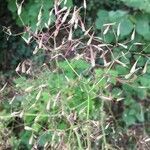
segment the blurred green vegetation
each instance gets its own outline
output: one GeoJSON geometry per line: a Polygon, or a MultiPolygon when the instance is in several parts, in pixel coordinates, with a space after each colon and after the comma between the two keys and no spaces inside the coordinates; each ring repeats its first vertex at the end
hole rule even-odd
{"type": "MultiPolygon", "coordinates": [[[[7,65],[8,69],[11,65],[11,68],[16,67],[16,65],[19,61],[32,55],[32,47],[30,50],[27,45],[23,43],[22,39],[20,39],[20,36],[13,37],[9,35],[7,35],[2,31],[5,27],[11,30],[12,34],[22,32],[24,25],[31,27],[34,32],[36,29],[40,30],[46,26],[44,22],[48,22],[49,15],[49,11],[53,5],[53,1],[47,0],[43,2],[39,0],[30,0],[23,3],[22,8],[20,3],[17,4],[15,0],[8,0],[2,3],[1,8],[1,12],[0,16],[2,21],[0,25],[1,45],[0,50],[1,48],[0,55],[0,65],[4,71],[7,65]],[[42,11],[42,22],[37,27],[38,15],[41,9],[42,11]],[[22,12],[20,17],[18,16],[17,11],[17,7],[21,6],[21,10],[22,12]],[[19,20],[21,16],[22,20],[19,20]]],[[[148,46],[150,39],[150,28],[149,23],[150,25],[149,5],[150,5],[148,0],[143,2],[138,0],[134,1],[130,0],[121,0],[123,1],[115,0],[93,0],[88,2],[87,1],[86,20],[86,26],[94,26],[94,29],[99,36],[103,36],[103,31],[107,28],[102,24],[115,23],[115,25],[111,26],[114,29],[120,27],[120,32],[118,40],[120,42],[125,39],[130,39],[132,34],[135,30],[135,39],[137,43],[145,43],[144,47],[148,46]]],[[[111,29],[104,37],[105,41],[109,43],[116,43],[116,36],[111,29]]],[[[84,4],[76,0],[72,1],[73,0],[67,0],[66,6],[71,6],[76,5],[79,7],[84,4]]],[[[144,50],[144,53],[149,53],[149,47],[144,50]]],[[[83,8],[81,11],[83,16],[86,14],[83,8]]]]}

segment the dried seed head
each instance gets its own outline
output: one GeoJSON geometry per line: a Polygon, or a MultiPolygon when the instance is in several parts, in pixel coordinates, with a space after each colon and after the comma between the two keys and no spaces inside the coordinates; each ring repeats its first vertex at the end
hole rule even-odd
{"type": "Polygon", "coordinates": [[[51,100],[49,100],[47,104],[46,109],[48,111],[50,111],[51,100]]]}
{"type": "Polygon", "coordinates": [[[74,11],[72,17],[72,19],[70,21],[71,24],[75,24],[74,23],[76,19],[76,8],[75,6],[74,11]]]}
{"type": "Polygon", "coordinates": [[[17,72],[21,71],[20,70],[21,64],[20,62],[15,70],[17,72]]]}
{"type": "Polygon", "coordinates": [[[86,9],[87,8],[86,1],[87,0],[84,0],[83,5],[84,9],[86,9]]]}
{"type": "Polygon", "coordinates": [[[90,38],[87,43],[88,47],[91,43],[94,35],[94,31],[93,33],[90,37],[90,38]]]}
{"type": "Polygon", "coordinates": [[[70,28],[70,30],[68,40],[71,41],[72,39],[72,28],[70,28]]]}
{"type": "Polygon", "coordinates": [[[33,134],[32,134],[29,140],[29,145],[32,145],[34,140],[34,138],[33,134]]]}
{"type": "Polygon", "coordinates": [[[119,22],[117,29],[117,35],[119,38],[120,32],[120,24],[119,22]]]}
{"type": "Polygon", "coordinates": [[[33,88],[33,86],[31,86],[27,88],[26,87],[25,92],[31,92],[33,88]]]}
{"type": "Polygon", "coordinates": [[[78,21],[78,17],[75,21],[74,29],[77,29],[79,20],[78,21]]]}
{"type": "Polygon", "coordinates": [[[26,72],[25,62],[22,63],[21,72],[24,73],[26,72]]]}
{"type": "Polygon", "coordinates": [[[81,28],[84,33],[86,31],[85,28],[84,24],[81,20],[80,18],[81,28]]]}
{"type": "Polygon", "coordinates": [[[147,71],[147,67],[149,62],[149,60],[145,63],[144,68],[142,72],[144,75],[147,71]]]}
{"type": "Polygon", "coordinates": [[[49,26],[51,23],[52,18],[52,14],[54,9],[52,9],[49,14],[49,17],[47,25],[49,26]]]}
{"type": "Polygon", "coordinates": [[[104,31],[103,33],[104,35],[107,34],[108,31],[110,27],[109,24],[104,31]]]}
{"type": "Polygon", "coordinates": [[[39,99],[42,93],[42,88],[41,88],[36,97],[36,100],[40,100],[39,99]]]}
{"type": "Polygon", "coordinates": [[[86,31],[85,31],[84,35],[86,36],[86,34],[87,36],[92,27],[91,27],[86,31]]]}
{"type": "Polygon", "coordinates": [[[59,14],[68,9],[67,8],[66,6],[64,7],[60,10],[56,13],[59,14]]]}
{"type": "Polygon", "coordinates": [[[118,45],[126,49],[128,48],[128,46],[121,43],[118,43],[118,45]]]}
{"type": "Polygon", "coordinates": [[[70,7],[65,14],[62,19],[62,23],[64,23],[66,20],[70,12],[70,7]]]}
{"type": "Polygon", "coordinates": [[[134,29],[131,36],[131,40],[134,40],[135,36],[135,29],[134,29]]]}

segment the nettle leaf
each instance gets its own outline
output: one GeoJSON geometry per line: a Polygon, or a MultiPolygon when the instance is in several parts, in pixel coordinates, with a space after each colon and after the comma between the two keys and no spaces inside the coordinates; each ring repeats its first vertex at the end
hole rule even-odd
{"type": "Polygon", "coordinates": [[[139,88],[135,91],[137,92],[137,96],[141,99],[139,100],[144,100],[145,99],[147,95],[147,91],[145,89],[141,89],[139,88]]]}
{"type": "Polygon", "coordinates": [[[139,120],[137,121],[144,122],[145,118],[144,120],[144,113],[140,112],[141,113],[136,113],[136,118],[139,120]]]}
{"type": "Polygon", "coordinates": [[[41,6],[41,4],[39,3],[35,5],[33,4],[35,3],[30,4],[30,2],[28,6],[30,9],[28,11],[28,15],[32,17],[37,17],[38,13],[37,13],[39,10],[41,6]]]}
{"type": "Polygon", "coordinates": [[[25,148],[30,149],[31,149],[31,145],[29,145],[29,138],[31,137],[31,133],[28,131],[23,131],[22,133],[21,131],[20,138],[21,136],[20,141],[20,145],[26,145],[27,147],[25,148]]]}
{"type": "Polygon", "coordinates": [[[139,80],[142,86],[148,87],[150,90],[150,81],[149,74],[146,74],[142,76],[139,78],[139,80]]]}
{"type": "Polygon", "coordinates": [[[124,111],[123,115],[123,119],[127,125],[128,126],[133,124],[137,121],[143,122],[144,120],[144,115],[142,111],[141,110],[141,106],[135,101],[131,99],[126,99],[128,100],[128,104],[126,104],[127,106],[125,110],[124,111]]]}
{"type": "Polygon", "coordinates": [[[80,60],[73,60],[69,62],[65,61],[59,62],[59,64],[58,64],[60,68],[61,70],[62,68],[63,73],[65,73],[68,77],[72,78],[73,77],[74,79],[75,75],[75,71],[78,75],[80,75],[85,71],[88,69],[89,69],[90,65],[90,64],[83,60],[79,59],[80,60]]]}
{"type": "Polygon", "coordinates": [[[113,32],[111,31],[110,31],[105,35],[104,40],[106,43],[111,43],[115,41],[115,36],[113,32]]]}
{"type": "Polygon", "coordinates": [[[63,130],[68,128],[68,124],[64,121],[60,122],[58,125],[58,129],[63,130]]]}
{"type": "Polygon", "coordinates": [[[17,7],[15,1],[13,0],[7,0],[8,2],[8,8],[12,13],[13,11],[13,13],[17,11],[17,7]]]}
{"type": "Polygon", "coordinates": [[[109,14],[109,18],[111,22],[119,22],[120,20],[121,19],[126,16],[127,12],[126,11],[118,10],[116,11],[110,11],[109,14]]]}
{"type": "Polygon", "coordinates": [[[135,116],[133,115],[129,115],[129,111],[127,110],[125,111],[124,111],[123,115],[123,119],[127,126],[129,126],[133,124],[135,124],[136,120],[135,116]]]}
{"type": "Polygon", "coordinates": [[[104,73],[104,71],[103,70],[99,68],[100,69],[96,69],[94,70],[95,72],[96,77],[102,77],[104,73]]]}
{"type": "Polygon", "coordinates": [[[130,105],[134,104],[134,100],[131,98],[127,98],[124,100],[124,104],[127,106],[131,106],[130,105]]]}
{"type": "Polygon", "coordinates": [[[142,15],[138,16],[137,17],[136,28],[136,32],[141,35],[147,40],[150,40],[150,27],[149,22],[150,24],[149,17],[145,15],[140,16],[142,15]]]}
{"type": "Polygon", "coordinates": [[[138,9],[143,10],[146,12],[150,13],[150,8],[149,10],[150,6],[150,1],[148,0],[143,0],[145,1],[139,0],[120,0],[122,1],[127,5],[138,9]]]}
{"type": "Polygon", "coordinates": [[[97,16],[98,16],[96,20],[96,28],[98,29],[102,29],[103,25],[109,22],[109,15],[108,11],[104,10],[99,10],[97,16]]]}
{"type": "MultiPolygon", "coordinates": [[[[118,28],[118,24],[119,25],[119,29],[118,30],[121,36],[121,37],[129,35],[133,30],[134,26],[132,22],[130,21],[129,16],[126,11],[119,10],[115,11],[111,11],[109,12],[104,10],[100,10],[98,13],[98,17],[96,21],[96,28],[98,29],[102,29],[104,24],[113,23],[114,23],[113,28],[116,29],[118,28]]],[[[115,37],[113,33],[109,32],[107,32],[109,33],[105,35],[105,42],[110,43],[114,41],[115,39],[115,37]]]]}
{"type": "Polygon", "coordinates": [[[123,84],[122,86],[123,90],[126,95],[131,96],[134,94],[134,88],[131,86],[127,84],[123,84]]]}
{"type": "MultiPolygon", "coordinates": [[[[36,28],[36,23],[38,22],[37,18],[41,7],[42,7],[42,12],[40,28],[41,28],[45,27],[45,23],[47,23],[49,18],[49,12],[50,10],[53,6],[53,1],[45,0],[43,3],[39,0],[34,1],[30,0],[26,3],[23,5],[21,15],[21,19],[18,17],[17,12],[16,1],[14,0],[8,0],[8,6],[9,10],[13,13],[13,16],[16,21],[17,25],[19,25],[21,28],[24,24],[31,27],[31,29],[35,31],[37,27],[36,28]]],[[[53,20],[52,21],[53,23],[53,20]]]]}
{"type": "Polygon", "coordinates": [[[113,88],[112,93],[115,98],[117,98],[121,95],[122,91],[121,89],[117,88],[113,88]]]}
{"type": "Polygon", "coordinates": [[[45,145],[47,141],[51,141],[52,135],[53,134],[49,131],[45,132],[43,135],[42,133],[38,140],[38,144],[41,146],[44,146],[45,145]]]}
{"type": "Polygon", "coordinates": [[[120,65],[116,65],[115,68],[118,72],[118,75],[124,75],[128,73],[128,69],[120,65]]]}
{"type": "Polygon", "coordinates": [[[121,36],[125,36],[129,35],[132,31],[134,27],[132,22],[127,18],[125,18],[121,21],[120,28],[120,34],[121,36]]]}

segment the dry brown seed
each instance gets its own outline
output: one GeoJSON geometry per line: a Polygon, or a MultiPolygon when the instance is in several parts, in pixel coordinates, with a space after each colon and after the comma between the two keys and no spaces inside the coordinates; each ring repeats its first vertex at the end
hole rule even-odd
{"type": "Polygon", "coordinates": [[[92,27],[91,27],[86,31],[85,31],[84,35],[86,36],[86,34],[87,36],[92,27]]]}
{"type": "Polygon", "coordinates": [[[86,31],[85,28],[84,24],[81,20],[80,18],[81,28],[84,33],[86,31]]]}
{"type": "Polygon", "coordinates": [[[119,22],[117,29],[117,35],[119,38],[120,32],[120,24],[119,22]]]}
{"type": "Polygon", "coordinates": [[[50,110],[51,100],[49,100],[47,104],[46,109],[48,112],[50,110]]]}
{"type": "Polygon", "coordinates": [[[90,38],[87,43],[88,47],[91,43],[94,35],[94,31],[93,33],[90,37],[90,38]]]}
{"type": "Polygon", "coordinates": [[[31,86],[27,88],[26,87],[25,92],[31,92],[33,88],[33,86],[31,86]]]}
{"type": "Polygon", "coordinates": [[[127,65],[118,60],[115,60],[116,62],[124,67],[127,67],[127,65]]]}
{"type": "Polygon", "coordinates": [[[131,40],[134,40],[135,36],[135,29],[134,29],[131,36],[131,40]]]}
{"type": "Polygon", "coordinates": [[[65,14],[62,19],[62,23],[64,23],[66,20],[70,12],[70,7],[65,14]]]}
{"type": "Polygon", "coordinates": [[[84,9],[88,8],[87,7],[86,2],[86,0],[84,0],[83,7],[84,5],[84,9]]]}
{"type": "Polygon", "coordinates": [[[95,53],[93,51],[92,47],[90,45],[90,49],[91,59],[90,57],[92,67],[95,67],[95,53]]]}
{"type": "Polygon", "coordinates": [[[149,60],[145,63],[144,68],[142,72],[144,75],[146,73],[149,60]]]}
{"type": "Polygon", "coordinates": [[[121,43],[118,43],[118,45],[126,49],[128,48],[128,46],[121,43]]]}
{"type": "Polygon", "coordinates": [[[20,62],[15,70],[17,72],[21,71],[20,70],[21,63],[20,62]]]}
{"type": "Polygon", "coordinates": [[[70,28],[70,30],[68,40],[71,41],[72,39],[72,28],[70,28]]]}
{"type": "Polygon", "coordinates": [[[42,88],[41,88],[36,97],[36,100],[40,100],[39,99],[42,93],[42,88]]]}
{"type": "Polygon", "coordinates": [[[23,62],[22,65],[22,71],[21,69],[22,73],[24,73],[26,72],[25,62],[23,62]]]}
{"type": "Polygon", "coordinates": [[[29,140],[29,145],[32,145],[33,143],[34,138],[33,134],[32,134],[29,140]]]}
{"type": "Polygon", "coordinates": [[[107,26],[103,33],[104,35],[107,34],[108,30],[109,30],[110,26],[107,26]]]}
{"type": "Polygon", "coordinates": [[[57,12],[59,14],[68,9],[67,8],[66,6],[64,7],[60,10],[57,12]]]}

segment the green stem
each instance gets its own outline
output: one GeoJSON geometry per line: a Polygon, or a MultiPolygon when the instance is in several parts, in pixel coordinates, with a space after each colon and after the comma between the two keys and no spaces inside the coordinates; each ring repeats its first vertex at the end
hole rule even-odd
{"type": "Polygon", "coordinates": [[[107,145],[106,137],[104,125],[104,118],[105,116],[103,108],[104,108],[104,100],[102,100],[101,106],[100,111],[101,109],[100,113],[101,111],[101,126],[103,138],[104,148],[106,150],[108,150],[107,145]]]}

